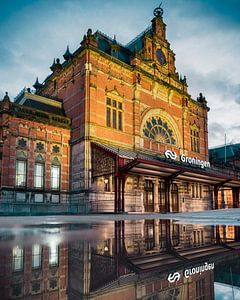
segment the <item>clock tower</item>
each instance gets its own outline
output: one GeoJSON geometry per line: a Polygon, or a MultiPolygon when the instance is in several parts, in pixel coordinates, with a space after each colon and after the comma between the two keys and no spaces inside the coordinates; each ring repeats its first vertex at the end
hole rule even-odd
{"type": "Polygon", "coordinates": [[[171,50],[170,45],[166,38],[166,25],[163,20],[162,15],[163,17],[163,10],[160,3],[160,6],[154,9],[154,17],[152,20],[152,35],[153,53],[153,57],[152,57],[158,67],[162,72],[175,74],[176,70],[175,65],[175,55],[173,51],[171,50]]]}

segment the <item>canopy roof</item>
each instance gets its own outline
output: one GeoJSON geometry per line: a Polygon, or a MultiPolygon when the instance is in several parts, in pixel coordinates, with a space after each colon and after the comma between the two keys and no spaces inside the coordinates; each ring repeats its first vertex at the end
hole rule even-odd
{"type": "Polygon", "coordinates": [[[120,166],[118,171],[122,173],[129,174],[142,175],[158,177],[164,179],[171,179],[190,182],[198,182],[204,184],[213,185],[217,185],[229,187],[240,187],[240,174],[238,174],[232,170],[228,169],[221,169],[214,167],[202,169],[201,167],[187,164],[179,161],[175,161],[164,158],[157,155],[151,155],[146,153],[120,148],[114,146],[108,145],[102,145],[93,143],[94,145],[101,148],[110,154],[120,158],[124,158],[124,164],[120,166]]]}

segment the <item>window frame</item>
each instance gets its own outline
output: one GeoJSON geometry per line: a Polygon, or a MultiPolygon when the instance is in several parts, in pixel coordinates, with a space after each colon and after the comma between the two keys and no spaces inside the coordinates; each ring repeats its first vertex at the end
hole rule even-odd
{"type": "Polygon", "coordinates": [[[44,180],[45,176],[45,164],[43,162],[35,161],[34,166],[34,188],[37,189],[44,189],[45,184],[44,180]],[[36,167],[37,165],[41,166],[42,170],[42,175],[37,176],[36,173],[36,167]],[[41,178],[41,186],[36,186],[36,180],[37,178],[41,178]]]}
{"type": "Polygon", "coordinates": [[[15,186],[18,187],[26,187],[27,183],[27,160],[23,159],[16,158],[18,159],[16,159],[15,176],[15,186]],[[19,163],[23,163],[24,165],[24,173],[20,173],[18,172],[19,168],[19,163]],[[18,184],[18,176],[23,176],[24,179],[23,184],[18,184]]]}
{"type": "Polygon", "coordinates": [[[20,272],[24,270],[24,248],[20,246],[16,245],[18,246],[13,247],[12,252],[12,271],[15,272],[20,272]],[[19,256],[15,256],[14,253],[14,249],[18,249],[22,252],[21,253],[19,256]],[[16,268],[16,264],[17,260],[20,260],[20,268],[16,268]]]}
{"type": "Polygon", "coordinates": [[[117,97],[106,97],[106,127],[121,131],[123,131],[123,101],[117,97]]]}
{"type": "Polygon", "coordinates": [[[59,265],[59,246],[57,245],[51,245],[48,247],[49,251],[48,253],[49,253],[48,261],[49,267],[55,267],[59,265]],[[52,261],[54,262],[50,262],[52,255],[53,257],[55,256],[58,258],[52,261]],[[52,247],[56,248],[53,250],[56,250],[56,252],[52,252],[50,251],[54,248],[52,247]]]}
{"type": "Polygon", "coordinates": [[[42,246],[39,244],[33,244],[32,247],[32,269],[38,269],[42,267],[42,246]],[[39,264],[36,266],[34,266],[34,259],[35,257],[39,257],[39,264]],[[34,254],[34,250],[33,250],[35,246],[39,246],[39,252],[38,254],[34,254]]]}
{"type": "Polygon", "coordinates": [[[54,190],[60,190],[61,184],[61,166],[60,164],[56,164],[52,163],[51,166],[51,189],[54,190]],[[55,177],[53,175],[53,170],[54,168],[58,168],[59,172],[58,170],[58,183],[56,187],[53,184],[53,180],[55,177]]]}
{"type": "Polygon", "coordinates": [[[190,137],[191,151],[196,153],[200,153],[200,128],[195,124],[190,127],[190,137]]]}

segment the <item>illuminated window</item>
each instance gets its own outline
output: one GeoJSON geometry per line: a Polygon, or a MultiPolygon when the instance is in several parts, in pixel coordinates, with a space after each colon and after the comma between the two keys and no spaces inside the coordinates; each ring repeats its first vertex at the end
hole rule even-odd
{"type": "Polygon", "coordinates": [[[41,246],[38,244],[34,244],[32,247],[32,268],[40,268],[41,266],[41,246]]]}
{"type": "Polygon", "coordinates": [[[51,170],[51,188],[56,190],[60,188],[60,168],[61,168],[59,159],[56,157],[54,157],[52,161],[51,170]]]}
{"type": "Polygon", "coordinates": [[[34,172],[34,187],[37,188],[43,188],[44,182],[44,164],[40,163],[35,163],[34,172]]]}
{"type": "Polygon", "coordinates": [[[152,180],[145,180],[144,191],[144,206],[145,212],[153,212],[154,210],[154,184],[152,180]]]}
{"type": "Polygon", "coordinates": [[[197,183],[193,183],[192,186],[192,198],[202,198],[202,185],[197,183]]]}
{"type": "Polygon", "coordinates": [[[24,187],[26,184],[26,161],[24,160],[17,160],[16,163],[16,186],[20,186],[24,187]]]}
{"type": "Polygon", "coordinates": [[[23,269],[23,248],[18,246],[15,246],[12,251],[12,267],[13,271],[22,271],[23,269]]]}
{"type": "Polygon", "coordinates": [[[58,245],[50,245],[49,250],[49,266],[57,266],[58,264],[58,258],[59,252],[58,245]]]}
{"type": "Polygon", "coordinates": [[[152,139],[158,142],[164,143],[172,145],[176,145],[176,141],[173,134],[173,131],[165,120],[163,120],[158,116],[151,116],[146,122],[146,123],[143,128],[143,133],[145,137],[152,139]]]}
{"type": "Polygon", "coordinates": [[[106,100],[106,125],[107,127],[111,127],[118,130],[122,130],[122,115],[123,111],[122,106],[122,102],[108,98],[106,100]]]}
{"type": "Polygon", "coordinates": [[[199,131],[200,131],[198,127],[197,127],[196,124],[195,124],[191,126],[190,131],[191,148],[191,151],[195,152],[200,153],[200,144],[199,131]]]}
{"type": "Polygon", "coordinates": [[[145,243],[146,250],[153,250],[154,246],[155,248],[155,243],[154,220],[146,220],[144,226],[145,242],[145,243]]]}

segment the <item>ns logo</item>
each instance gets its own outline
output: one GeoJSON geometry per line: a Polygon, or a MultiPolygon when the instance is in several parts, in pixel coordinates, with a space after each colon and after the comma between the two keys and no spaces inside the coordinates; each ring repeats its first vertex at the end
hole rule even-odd
{"type": "Polygon", "coordinates": [[[177,155],[174,151],[168,150],[166,150],[165,153],[164,152],[166,158],[169,159],[176,160],[177,156],[177,155]]]}
{"type": "Polygon", "coordinates": [[[170,283],[173,283],[179,280],[180,278],[180,273],[178,272],[174,272],[176,273],[170,274],[168,276],[168,278],[167,278],[170,283]]]}

